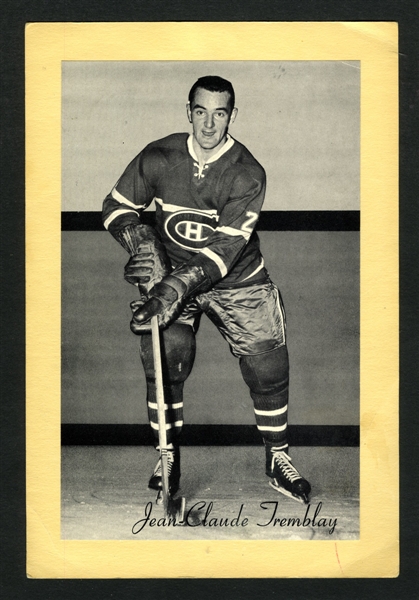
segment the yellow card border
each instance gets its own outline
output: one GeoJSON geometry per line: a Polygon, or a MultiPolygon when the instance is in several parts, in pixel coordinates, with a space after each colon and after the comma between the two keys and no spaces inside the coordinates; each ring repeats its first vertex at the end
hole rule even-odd
{"type": "Polygon", "coordinates": [[[179,23],[35,23],[26,26],[26,166],[27,354],[27,574],[34,578],[171,578],[394,577],[398,575],[399,555],[398,480],[398,247],[398,24],[385,22],[291,22],[179,23]],[[360,539],[355,541],[138,541],[68,541],[60,539],[60,328],[61,278],[60,267],[61,211],[61,63],[65,61],[179,60],[323,60],[361,61],[361,481],[360,539]]]}

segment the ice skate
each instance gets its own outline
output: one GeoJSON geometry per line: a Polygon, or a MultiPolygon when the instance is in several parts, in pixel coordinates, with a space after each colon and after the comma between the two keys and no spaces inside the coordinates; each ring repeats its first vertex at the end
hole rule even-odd
{"type": "Polygon", "coordinates": [[[291,459],[285,451],[272,447],[266,446],[266,474],[272,479],[269,483],[275,490],[283,494],[304,504],[308,504],[311,487],[308,481],[303,478],[292,464],[291,459]]]}
{"type": "MultiPolygon", "coordinates": [[[[169,481],[169,491],[172,496],[179,490],[180,470],[180,451],[177,447],[172,450],[167,450],[168,477],[169,481]]],[[[152,476],[149,481],[148,488],[159,491],[162,490],[162,470],[161,457],[159,457],[152,476]]]]}

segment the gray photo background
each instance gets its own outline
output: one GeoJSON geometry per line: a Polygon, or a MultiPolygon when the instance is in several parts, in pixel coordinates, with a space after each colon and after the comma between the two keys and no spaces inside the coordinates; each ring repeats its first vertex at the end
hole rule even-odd
{"type": "MultiPolygon", "coordinates": [[[[250,150],[267,171],[268,185],[264,211],[359,210],[360,71],[358,62],[64,62],[62,69],[62,211],[100,211],[102,201],[131,159],[150,141],[177,131],[189,131],[185,108],[189,87],[200,75],[217,74],[233,81],[239,115],[230,132],[250,150]]],[[[359,232],[260,231],[261,244],[269,274],[281,289],[287,311],[291,374],[289,423],[299,425],[357,425],[359,421],[359,232]]],[[[106,231],[65,231],[62,235],[62,423],[111,424],[146,423],[145,384],[138,354],[138,341],[129,331],[130,301],[136,298],[136,290],[122,279],[127,255],[106,231]]],[[[254,424],[252,404],[234,357],[216,329],[204,318],[198,336],[197,361],[185,388],[185,421],[189,424],[254,424]]]]}

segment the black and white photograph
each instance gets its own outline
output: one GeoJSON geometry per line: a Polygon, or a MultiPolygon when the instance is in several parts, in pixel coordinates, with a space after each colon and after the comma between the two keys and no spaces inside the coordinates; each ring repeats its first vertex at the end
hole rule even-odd
{"type": "Polygon", "coordinates": [[[361,60],[283,60],[247,61],[63,60],[61,64],[61,491],[61,540],[358,540],[360,536],[360,170],[361,60]]]}

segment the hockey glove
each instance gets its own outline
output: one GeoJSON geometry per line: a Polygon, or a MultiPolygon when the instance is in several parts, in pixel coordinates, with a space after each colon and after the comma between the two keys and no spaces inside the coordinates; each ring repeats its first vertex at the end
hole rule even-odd
{"type": "Polygon", "coordinates": [[[134,285],[138,285],[140,293],[145,300],[150,289],[166,275],[170,273],[171,267],[165,248],[154,229],[147,225],[129,225],[119,232],[118,238],[121,244],[132,256],[125,267],[124,276],[127,281],[134,285]]]}
{"type": "Polygon", "coordinates": [[[132,305],[134,312],[131,324],[131,330],[137,334],[144,332],[144,324],[151,319],[154,315],[159,315],[159,327],[165,327],[179,316],[187,299],[209,290],[212,286],[211,280],[201,267],[194,266],[180,265],[173,272],[158,283],[149,291],[149,300],[135,311],[132,305]]]}

